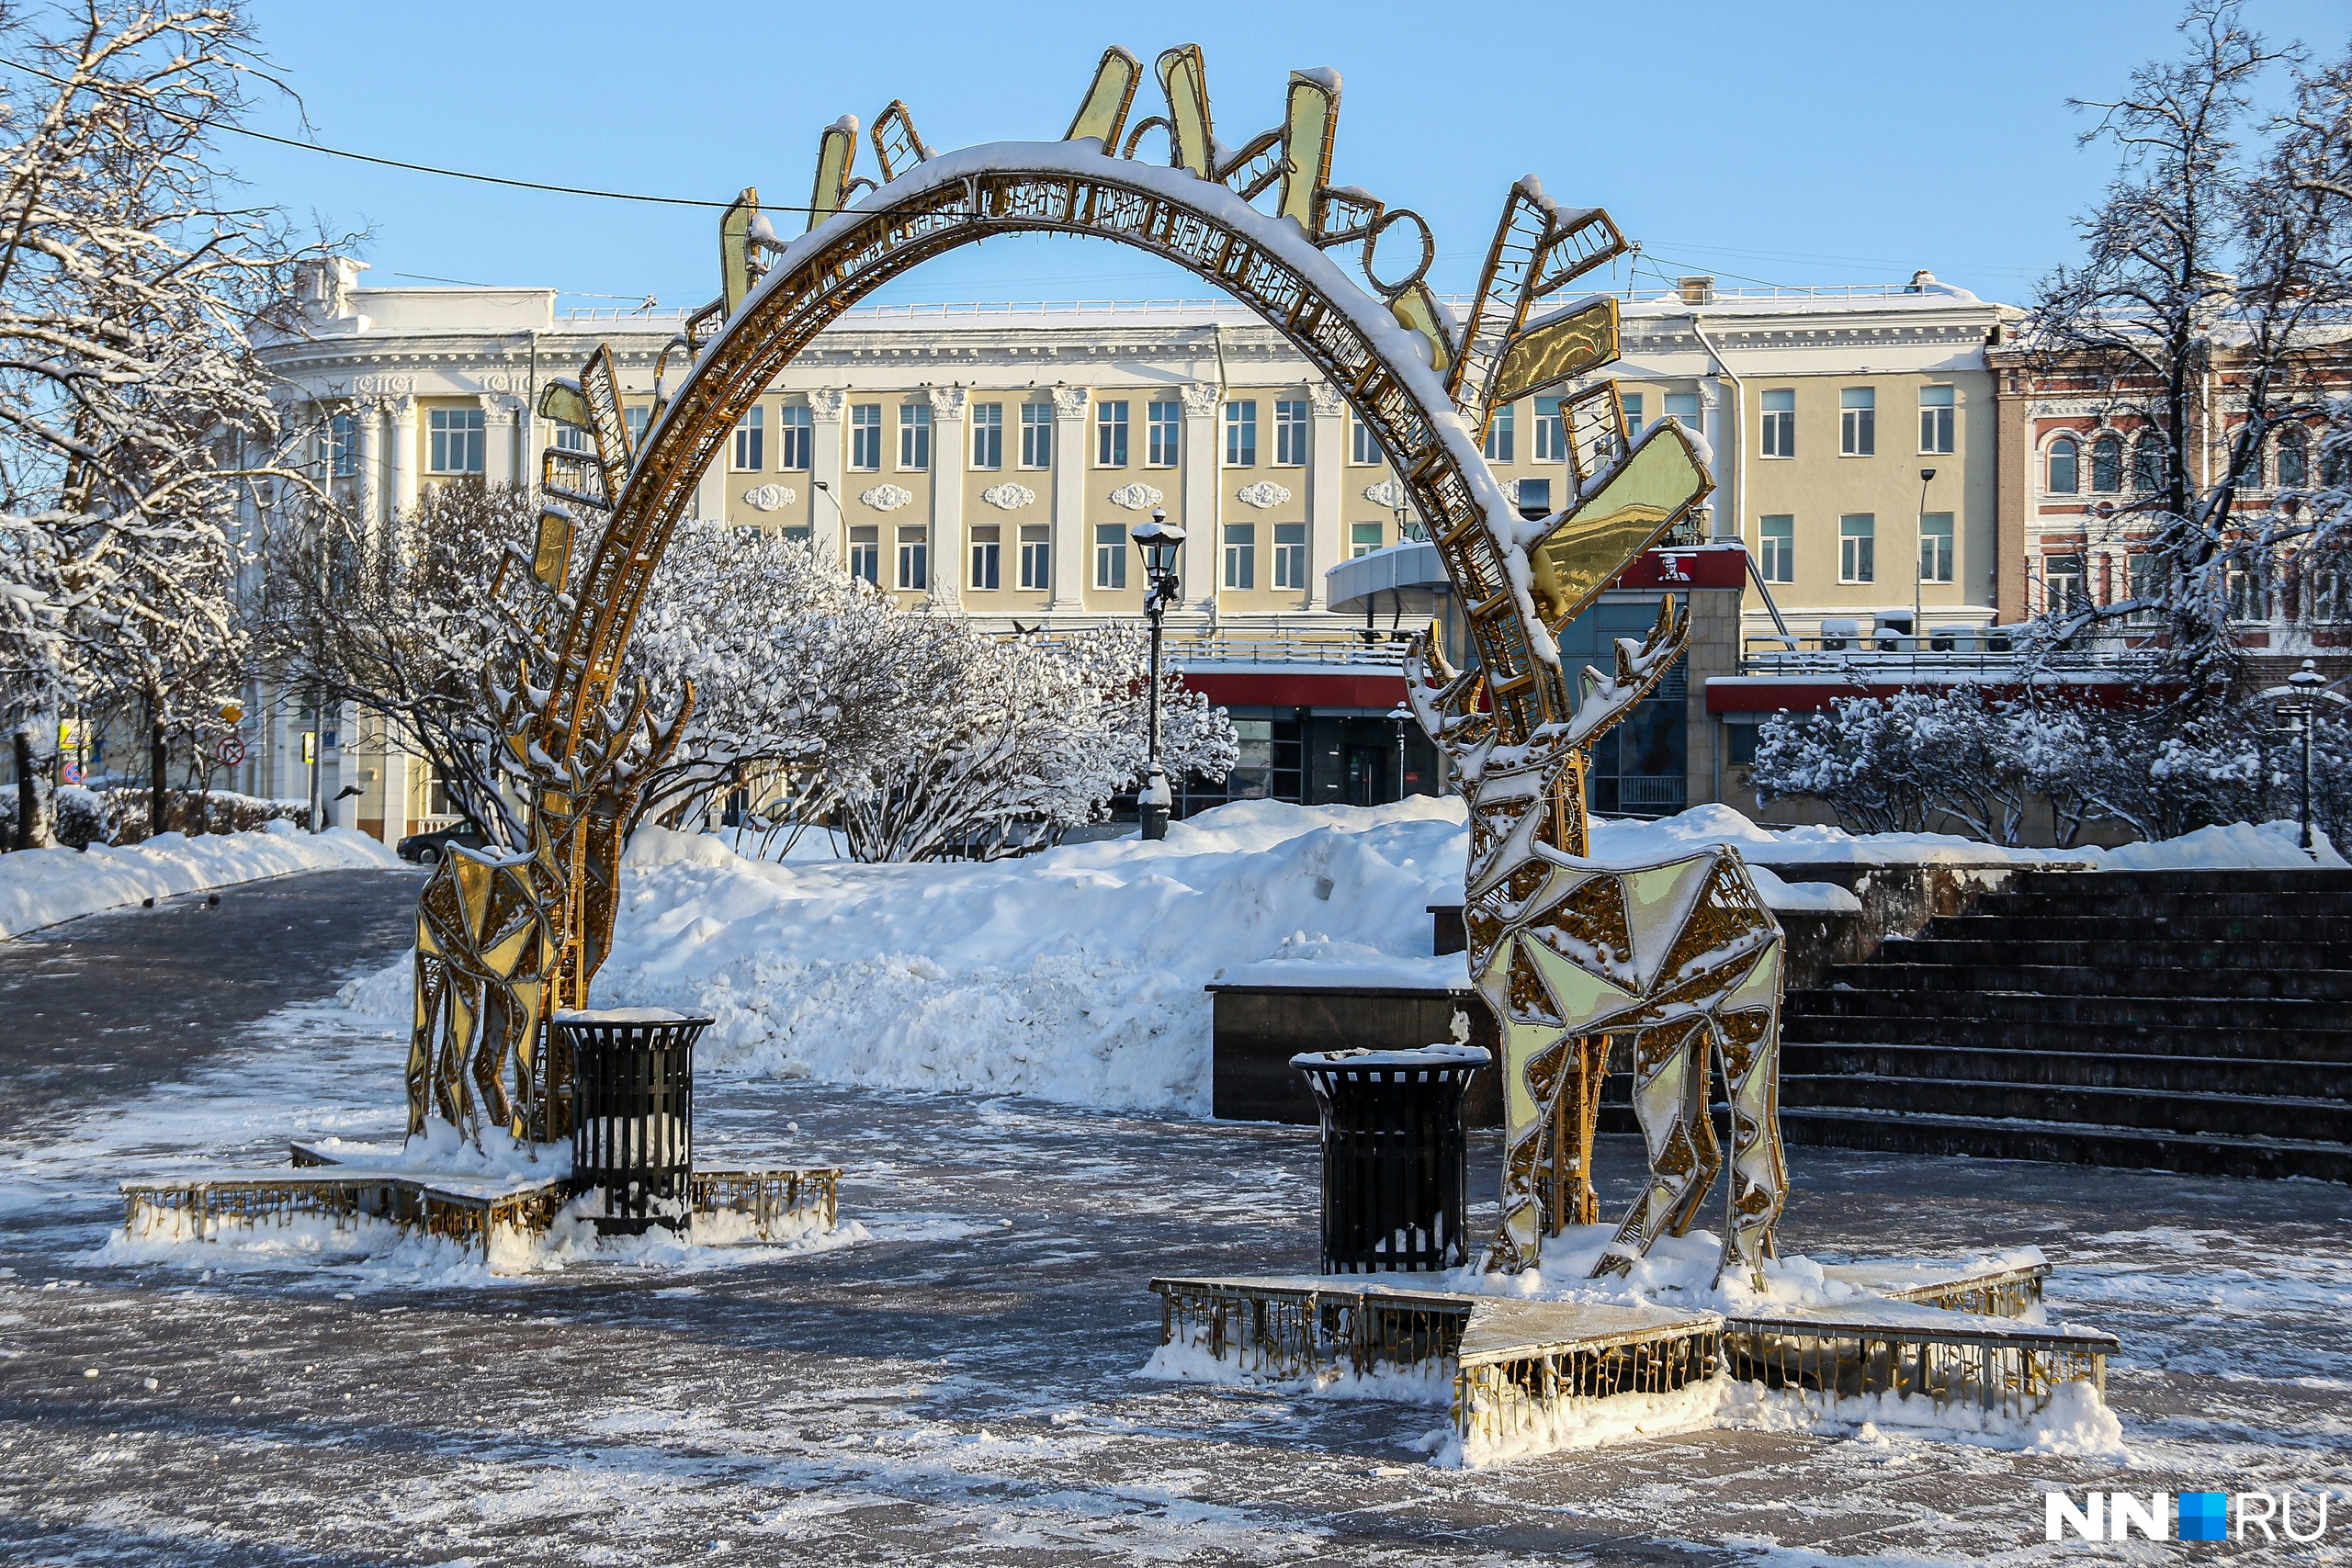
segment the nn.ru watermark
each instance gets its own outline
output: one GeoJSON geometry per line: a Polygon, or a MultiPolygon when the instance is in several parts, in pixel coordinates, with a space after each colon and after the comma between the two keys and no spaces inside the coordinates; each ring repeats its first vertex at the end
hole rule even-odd
{"type": "Polygon", "coordinates": [[[2120,1541],[2135,1536],[2151,1540],[2244,1541],[2252,1534],[2266,1541],[2316,1542],[2328,1531],[2330,1495],[2327,1491],[2133,1493],[2092,1491],[2078,1495],[2053,1490],[2045,1495],[2045,1540],[2120,1541]]]}

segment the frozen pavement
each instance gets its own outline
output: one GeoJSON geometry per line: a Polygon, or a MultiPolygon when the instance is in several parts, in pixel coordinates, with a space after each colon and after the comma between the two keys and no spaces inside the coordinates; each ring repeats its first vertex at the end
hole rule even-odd
{"type": "MultiPolygon", "coordinates": [[[[2335,1487],[2333,1553],[2352,1543],[2352,1190],[1798,1149],[1786,1245],[1818,1257],[2042,1245],[2056,1263],[2052,1312],[2122,1337],[2109,1384],[2134,1464],[2026,1455],[1897,1434],[1699,1433],[1469,1473],[1431,1469],[1412,1443],[1443,1419],[1434,1408],[1250,1395],[1139,1379],[1159,1328],[1149,1274],[1300,1269],[1314,1255],[1315,1141],[1307,1130],[1149,1119],[1018,1100],[922,1096],[707,1074],[698,1120],[705,1155],[842,1164],[844,1209],[874,1239],[803,1257],[703,1253],[681,1271],[598,1263],[509,1280],[394,1258],[232,1269],[100,1262],[117,1178],[211,1156],[274,1162],[288,1134],[383,1135],[394,1129],[403,1045],[325,1006],[293,1006],[254,1021],[185,1030],[189,1069],[146,1089],[119,1072],[91,1079],[88,1103],[17,1103],[0,1168],[0,1560],[120,1564],[1057,1562],[1808,1562],[2002,1563],[2086,1555],[2041,1541],[2045,1486],[2154,1490],[2335,1487]]],[[[1637,1167],[1630,1140],[1612,1140],[1606,1189],[1621,1198],[1637,1167]]],[[[2121,1557],[2175,1562],[2182,1547],[2135,1544],[2121,1557]]],[[[2247,1559],[2321,1560],[2286,1546],[2247,1559]]]]}

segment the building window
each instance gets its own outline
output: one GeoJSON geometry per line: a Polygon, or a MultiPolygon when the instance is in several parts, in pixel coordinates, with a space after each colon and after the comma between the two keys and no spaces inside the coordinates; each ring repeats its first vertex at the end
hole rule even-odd
{"type": "Polygon", "coordinates": [[[1225,404],[1226,441],[1226,466],[1238,468],[1255,467],[1257,442],[1256,402],[1252,400],[1231,400],[1225,404]]]}
{"type": "Polygon", "coordinates": [[[1095,563],[1094,584],[1097,589],[1124,590],[1126,585],[1126,553],[1128,539],[1125,525],[1114,524],[1099,524],[1095,527],[1095,563]]]}
{"type": "Polygon", "coordinates": [[[1705,434],[1703,418],[1699,393],[1668,393],[1664,397],[1665,416],[1675,421],[1694,436],[1703,439],[1705,434]]]}
{"type": "MultiPolygon", "coordinates": [[[[2134,441],[2132,460],[2132,484],[2134,491],[2148,493],[2161,490],[2165,484],[2165,454],[2159,435],[2152,430],[2141,434],[2134,441]]],[[[2259,485],[2259,474],[2253,479],[2256,485],[2259,485]]]]}
{"type": "Polygon", "coordinates": [[[922,526],[899,527],[897,537],[897,586],[902,590],[924,590],[928,587],[927,566],[928,541],[927,529],[922,526]]]}
{"type": "Polygon", "coordinates": [[[1920,525],[1918,576],[1922,582],[1950,582],[1953,581],[1954,562],[1954,516],[1948,513],[1923,514],[1920,525]]]}
{"type": "Polygon", "coordinates": [[[1155,400],[1148,403],[1148,466],[1158,468],[1172,468],[1178,465],[1181,450],[1182,406],[1175,400],[1155,400]]]}
{"type": "Polygon", "coordinates": [[[1846,583],[1870,583],[1875,581],[1874,558],[1875,514],[1846,514],[1840,516],[1840,581],[1846,583]]]}
{"type": "Polygon", "coordinates": [[[333,477],[354,477],[359,472],[359,461],[356,418],[350,412],[334,413],[329,419],[326,443],[329,470],[333,477]]]}
{"type": "MultiPolygon", "coordinates": [[[[1384,458],[1372,427],[1359,415],[1351,411],[1351,462],[1357,466],[1372,466],[1379,464],[1384,458]]],[[[1498,414],[1507,411],[1498,410],[1498,414]]]]}
{"type": "Polygon", "coordinates": [[[1524,515],[1544,516],[1552,511],[1552,481],[1548,479],[1522,479],[1516,480],[1516,507],[1524,515]]]}
{"type": "Polygon", "coordinates": [[[429,470],[438,474],[481,474],[484,470],[485,438],[483,412],[480,410],[435,409],[428,415],[429,448],[429,470]]]}
{"type": "Polygon", "coordinates": [[[1490,462],[1508,463],[1515,461],[1515,430],[1514,405],[1506,403],[1496,407],[1491,414],[1484,447],[1484,455],[1490,462]]]}
{"type": "Polygon", "coordinates": [[[900,404],[899,411],[899,467],[901,471],[923,471],[929,469],[932,419],[932,411],[927,403],[918,404],[900,404]]]}
{"type": "Polygon", "coordinates": [[[1249,591],[1254,588],[1255,524],[1229,524],[1224,526],[1224,586],[1230,590],[1249,591]]]}
{"type": "Polygon", "coordinates": [[[806,471],[811,467],[813,446],[810,411],[804,405],[786,405],[778,409],[779,469],[792,471],[806,471]]]}
{"type": "Polygon", "coordinates": [[[2158,601],[2161,593],[2159,558],[2152,553],[2141,550],[2127,557],[2127,581],[2130,599],[2144,602],[2127,614],[2127,624],[2147,626],[2157,624],[2161,615],[2158,601]]]}
{"type": "Polygon", "coordinates": [[[1020,585],[1023,590],[1045,591],[1050,586],[1050,527],[1045,525],[1023,525],[1020,528],[1020,585]]]}
{"type": "Polygon", "coordinates": [[[1568,457],[1561,398],[1541,397],[1534,400],[1532,428],[1532,459],[1537,462],[1565,462],[1568,457]]]}
{"type": "Polygon", "coordinates": [[[2052,494],[2073,494],[2078,491],[2079,445],[2073,436],[2062,435],[2052,443],[2048,452],[2046,492],[2052,494]]]}
{"type": "Polygon", "coordinates": [[[1625,432],[1628,447],[1638,441],[1645,427],[1645,398],[1639,393],[1620,394],[1625,416],[1625,432]]]}
{"type": "Polygon", "coordinates": [[[1954,453],[1955,388],[1947,385],[1920,388],[1920,453],[1929,455],[1942,455],[1954,453]]]}
{"type": "Polygon", "coordinates": [[[1125,400],[1110,400],[1097,404],[1097,467],[1106,468],[1125,468],[1127,464],[1128,405],[1125,400]]]}
{"type": "Polygon", "coordinates": [[[1765,389],[1761,394],[1761,456],[1768,457],[1794,457],[1795,428],[1794,395],[1793,389],[1765,389]]]}
{"type": "Polygon", "coordinates": [[[1767,582],[1790,583],[1793,582],[1793,516],[1790,514],[1766,515],[1759,520],[1761,546],[1761,575],[1767,582]]]}
{"type": "Polygon", "coordinates": [[[734,430],[732,468],[739,472],[759,472],[763,467],[764,436],[763,410],[755,405],[746,412],[734,430]]]}
{"type": "Polygon", "coordinates": [[[849,557],[849,566],[852,576],[871,584],[878,583],[878,527],[872,525],[852,526],[849,557]]]}
{"type": "Polygon", "coordinates": [[[624,406],[622,415],[632,452],[641,448],[650,426],[652,412],[650,403],[624,406]]]}
{"type": "Polygon", "coordinates": [[[1306,526],[1304,523],[1272,524],[1274,585],[1277,589],[1303,590],[1306,587],[1307,561],[1306,526]]]}
{"type": "Polygon", "coordinates": [[[861,471],[878,471],[881,466],[882,412],[880,404],[857,404],[851,407],[851,468],[861,471]]]}
{"type": "Polygon", "coordinates": [[[2277,454],[2277,483],[2280,489],[2301,489],[2308,483],[2308,439],[2305,432],[2300,427],[2290,427],[2278,436],[2277,454]]]}
{"type": "Polygon", "coordinates": [[[1001,527],[997,525],[976,525],[971,532],[971,568],[970,585],[974,590],[993,591],[1000,587],[1001,527]]]}
{"type": "Polygon", "coordinates": [[[2044,557],[2043,574],[2045,613],[2055,614],[2081,608],[2086,605],[2084,558],[2078,555],[2044,557]]]}
{"type": "Polygon", "coordinates": [[[1051,466],[1053,444],[1053,409],[1051,405],[1032,403],[1022,405],[1022,432],[1021,466],[1025,468],[1046,468],[1051,466]]]}
{"type": "Polygon", "coordinates": [[[2091,450],[2091,490],[2096,493],[2118,493],[2122,489],[2122,445],[2119,436],[2105,434],[2093,441],[2091,450]]]}
{"type": "Polygon", "coordinates": [[[1351,558],[1363,556],[1383,547],[1384,525],[1377,522],[1354,524],[1351,525],[1351,558]]]}
{"type": "Polygon", "coordinates": [[[975,469],[992,470],[1002,468],[1002,405],[999,403],[972,404],[969,414],[972,434],[972,465],[975,469]]]}
{"type": "Polygon", "coordinates": [[[2232,566],[2226,570],[2225,581],[2229,616],[2232,620],[2253,621],[2267,619],[2267,586],[2263,574],[2242,566],[2232,566]]]}
{"type": "Polygon", "coordinates": [[[558,450],[586,455],[591,449],[590,433],[583,427],[561,422],[553,422],[554,446],[558,450]]]}
{"type": "Polygon", "coordinates": [[[1875,390],[1871,388],[1849,388],[1840,389],[1840,452],[1842,456],[1872,456],[1875,451],[1875,390]]]}
{"type": "Polygon", "coordinates": [[[2341,439],[2332,439],[2323,434],[2319,467],[2321,486],[2332,489],[2342,489],[2352,485],[2352,446],[2341,439]]]}
{"type": "Polygon", "coordinates": [[[2312,619],[2323,623],[2341,623],[2352,618],[2352,576],[2337,567],[2312,570],[2309,574],[2312,619]]]}
{"type": "Polygon", "coordinates": [[[1275,454],[1274,461],[1277,466],[1301,467],[1307,463],[1309,404],[1304,400],[1278,400],[1274,405],[1275,454]]]}

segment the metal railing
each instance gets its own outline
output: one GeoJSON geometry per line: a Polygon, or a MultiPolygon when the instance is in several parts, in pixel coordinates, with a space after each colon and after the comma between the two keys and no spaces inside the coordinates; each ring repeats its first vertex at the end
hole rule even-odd
{"type": "Polygon", "coordinates": [[[1394,670],[1402,666],[1413,633],[1387,628],[1169,628],[1165,643],[1170,657],[1193,663],[1208,661],[1337,664],[1394,670]]]}
{"type": "MultiPolygon", "coordinates": [[[[1925,637],[1889,631],[1859,631],[1853,634],[1807,637],[1756,636],[1744,638],[1741,674],[1816,674],[1863,681],[1956,675],[1973,672],[2018,674],[2029,661],[2018,642],[2001,628],[1929,628],[1925,637]]],[[[2161,656],[2138,639],[2120,637],[2043,649],[2032,662],[2040,671],[2098,674],[2124,680],[2154,671],[2161,656]]]]}

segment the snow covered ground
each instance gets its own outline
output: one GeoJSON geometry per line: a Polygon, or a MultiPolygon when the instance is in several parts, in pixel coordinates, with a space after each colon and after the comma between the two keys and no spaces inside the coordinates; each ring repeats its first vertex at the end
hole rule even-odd
{"type": "MultiPolygon", "coordinates": [[[[698,1137],[710,1159],[839,1161],[857,1244],[818,1251],[703,1247],[664,1258],[589,1257],[509,1279],[419,1254],[111,1247],[115,1179],[203,1158],[234,1166],[278,1158],[287,1136],[384,1138],[399,1125],[401,1032],[320,1001],[277,1013],[184,1082],[95,1086],[78,1107],[11,1128],[0,1176],[0,1559],[139,1565],[291,1561],[626,1564],[899,1562],[1419,1564],[1543,1560],[1751,1564],[2018,1564],[2082,1561],[2082,1547],[2042,1542],[2043,1490],[2252,1488],[2352,1490],[2352,1356],[2340,1329],[2352,1301],[2346,1189],[1794,1149],[1788,1248],[1827,1261],[1902,1252],[1959,1258],[2038,1244],[2056,1263],[2052,1312],[2122,1336],[2109,1378],[2120,1452],[2018,1452],[1874,1421],[1831,1429],[1690,1430],[1476,1472],[1430,1465],[1444,1416],[1426,1404],[1248,1393],[1143,1377],[1159,1332],[1150,1275],[1296,1270],[1314,1250],[1317,1143],[1311,1130],[1159,1119],[1010,1096],[906,1093],[711,1070],[698,1085],[698,1137]]],[[[1600,1181],[1611,1210],[1634,1190],[1637,1151],[1606,1138],[1600,1181]]],[[[1484,1190],[1499,1151],[1479,1134],[1471,1168],[1484,1190]]],[[[2247,1547],[2247,1562],[2313,1561],[2308,1551],[2247,1547]]],[[[2121,1556],[2156,1563],[2180,1549],[2134,1546],[2121,1556]]]]}
{"type": "MultiPolygon", "coordinates": [[[[1102,1107],[1207,1114],[1213,983],[1443,986],[1467,983],[1464,956],[1431,957],[1430,903],[1460,901],[1466,834],[1459,801],[1419,797],[1373,809],[1240,802],[1171,826],[1165,841],[1097,840],[1006,863],[869,866],[802,854],[781,863],[741,857],[718,838],[641,829],[629,852],[614,952],[594,985],[597,1005],[660,1005],[703,1010],[716,1018],[700,1059],[733,1070],[899,1089],[1023,1094],[1102,1107]]],[[[1855,837],[1829,828],[1764,830],[1728,807],[1709,805],[1659,822],[1608,821],[1594,828],[1595,856],[1620,863],[1667,859],[1722,841],[1787,863],[2101,860],[2100,852],[2007,851],[1937,834],[1855,837]]],[[[2299,857],[2291,824],[2223,829],[2104,856],[2106,863],[2262,865],[2299,857]]],[[[1790,884],[1758,865],[1758,889],[1779,908],[1855,909],[1854,896],[1831,884],[1790,884]]],[[[398,963],[367,985],[361,1005],[390,1013],[406,1007],[407,967],[398,963]]]]}
{"type": "Polygon", "coordinates": [[[0,940],[115,907],[298,872],[338,868],[396,867],[403,863],[382,843],[344,828],[312,835],[281,820],[255,831],[188,837],[174,831],[127,847],[93,844],[84,852],[62,847],[0,853],[0,940]]]}

